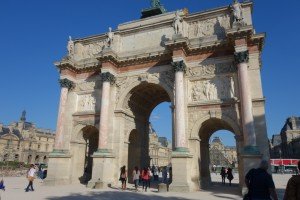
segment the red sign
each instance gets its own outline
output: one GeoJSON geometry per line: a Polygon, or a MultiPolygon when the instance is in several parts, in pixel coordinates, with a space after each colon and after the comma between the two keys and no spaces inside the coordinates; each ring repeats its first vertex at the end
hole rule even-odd
{"type": "Polygon", "coordinates": [[[270,164],[275,166],[284,165],[297,165],[299,161],[298,159],[270,159],[270,164]]]}

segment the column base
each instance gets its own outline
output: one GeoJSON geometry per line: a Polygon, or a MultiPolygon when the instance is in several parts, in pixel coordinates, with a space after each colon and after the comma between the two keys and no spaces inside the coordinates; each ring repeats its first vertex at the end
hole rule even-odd
{"type": "Polygon", "coordinates": [[[248,191],[248,190],[245,184],[245,177],[248,172],[252,169],[254,168],[258,168],[261,162],[263,154],[255,154],[257,155],[252,154],[243,154],[242,156],[241,154],[243,165],[243,173],[241,177],[243,179],[239,182],[242,183],[242,188],[241,186],[242,191],[242,195],[245,195],[248,191]]]}
{"type": "Polygon", "coordinates": [[[70,184],[71,182],[70,178],[71,174],[70,166],[71,160],[71,156],[67,151],[63,150],[56,150],[49,154],[49,160],[47,177],[44,181],[44,184],[47,185],[51,186],[60,185],[70,184]]]}
{"type": "Polygon", "coordinates": [[[188,149],[184,148],[176,148],[176,149],[172,154],[172,172],[173,176],[172,178],[172,182],[169,187],[169,191],[176,192],[188,192],[192,191],[192,185],[191,181],[190,168],[192,161],[192,157],[193,157],[188,151],[188,149]]]}
{"type": "Polygon", "coordinates": [[[92,178],[88,183],[87,187],[89,188],[98,189],[104,189],[108,188],[113,184],[114,180],[114,164],[113,162],[115,157],[111,152],[110,150],[104,149],[99,150],[93,154],[93,163],[92,178]]]}

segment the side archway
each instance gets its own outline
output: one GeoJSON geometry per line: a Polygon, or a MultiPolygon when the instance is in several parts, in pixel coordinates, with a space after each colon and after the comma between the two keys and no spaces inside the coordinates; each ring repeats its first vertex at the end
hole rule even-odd
{"type": "MultiPolygon", "coordinates": [[[[207,115],[198,120],[193,127],[190,137],[198,138],[200,142],[199,168],[199,172],[200,188],[207,188],[211,184],[210,161],[209,142],[212,135],[216,132],[220,130],[226,130],[232,132],[236,137],[234,138],[240,138],[241,132],[238,124],[233,120],[229,117],[225,115],[217,115],[213,117],[207,115]]],[[[236,140],[237,154],[240,150],[240,146],[236,140]]],[[[238,157],[238,163],[240,163],[239,156],[238,157]]]]}

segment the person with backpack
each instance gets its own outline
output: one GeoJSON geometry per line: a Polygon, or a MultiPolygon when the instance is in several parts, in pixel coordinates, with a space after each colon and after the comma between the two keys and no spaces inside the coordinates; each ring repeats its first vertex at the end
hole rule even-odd
{"type": "Polygon", "coordinates": [[[245,183],[248,189],[248,193],[244,198],[244,199],[251,200],[271,200],[272,196],[273,200],[278,200],[277,194],[275,188],[274,182],[271,175],[267,172],[268,167],[269,165],[268,161],[264,160],[262,160],[260,164],[260,167],[256,169],[251,169],[246,175],[245,179],[245,183]]]}

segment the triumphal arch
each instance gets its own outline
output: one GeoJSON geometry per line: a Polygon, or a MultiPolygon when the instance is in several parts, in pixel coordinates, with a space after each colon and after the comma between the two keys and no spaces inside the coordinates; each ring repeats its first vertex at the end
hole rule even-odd
{"type": "Polygon", "coordinates": [[[216,131],[223,129],[234,132],[237,145],[240,186],[242,186],[245,173],[251,168],[257,167],[260,158],[269,159],[268,143],[265,118],[265,101],[262,90],[261,79],[261,54],[264,42],[265,34],[256,32],[252,23],[252,2],[241,3],[234,1],[231,5],[196,13],[189,13],[187,9],[167,13],[159,1],[152,1],[151,7],[143,10],[141,19],[121,24],[113,31],[110,27],[107,33],[78,39],[69,38],[68,47],[68,55],[54,65],[60,70],[61,93],[54,151],[51,155],[46,183],[51,184],[67,184],[81,181],[92,187],[105,187],[118,183],[120,166],[126,165],[130,174],[134,166],[143,167],[149,165],[148,139],[150,113],[160,102],[170,102],[172,106],[173,143],[172,162],[173,176],[170,189],[176,191],[194,191],[210,185],[209,156],[209,138],[216,131]]]}

